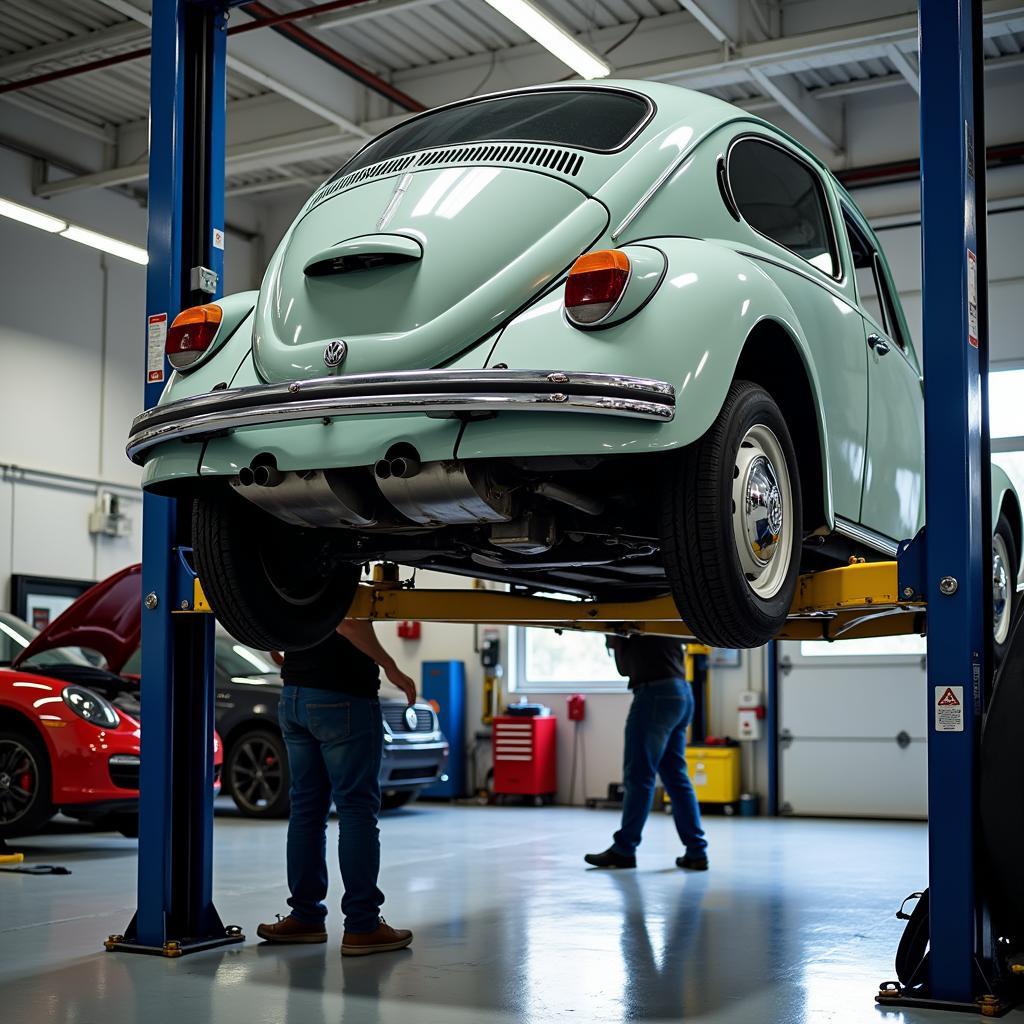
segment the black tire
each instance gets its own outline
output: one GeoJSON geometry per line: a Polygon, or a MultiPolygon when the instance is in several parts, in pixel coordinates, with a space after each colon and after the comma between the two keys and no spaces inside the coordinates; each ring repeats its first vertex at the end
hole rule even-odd
{"type": "MultiPolygon", "coordinates": [[[[697,441],[679,453],[665,483],[661,525],[662,557],[673,598],[682,618],[702,643],[724,648],[755,648],[776,636],[790,610],[798,580],[802,531],[802,505],[798,467],[791,437],[778,405],[762,387],[747,381],[735,381],[730,388],[720,412],[710,429],[697,441]],[[753,480],[758,451],[767,457],[774,488],[769,488],[762,515],[764,525],[782,516],[775,553],[769,555],[760,578],[744,567],[734,526],[734,481],[753,480]],[[789,500],[780,497],[788,488],[789,500]]],[[[746,556],[749,564],[760,557],[751,544],[746,556]]]]}
{"type": "Polygon", "coordinates": [[[921,894],[910,916],[900,940],[895,959],[895,966],[898,979],[905,988],[917,989],[927,977],[925,967],[927,961],[929,941],[929,894],[927,888],[921,894]]]}
{"type": "Polygon", "coordinates": [[[329,530],[306,529],[285,524],[228,489],[196,498],[193,507],[193,543],[196,568],[206,595],[219,622],[238,641],[261,650],[294,650],[312,646],[327,637],[340,623],[351,605],[360,576],[359,566],[336,562],[331,553],[336,540],[329,530]]]}
{"type": "Polygon", "coordinates": [[[280,734],[267,729],[252,729],[233,738],[225,758],[223,775],[235,805],[243,816],[255,818],[278,818],[287,817],[289,809],[290,772],[285,744],[280,734]]]}
{"type": "Polygon", "coordinates": [[[419,790],[401,790],[386,792],[382,793],[381,811],[392,811],[406,806],[414,802],[419,795],[419,790]]]}
{"type": "Polygon", "coordinates": [[[29,727],[8,726],[0,729],[0,840],[38,833],[56,812],[51,800],[52,788],[52,774],[48,753],[42,740],[29,727]]]}
{"type": "Polygon", "coordinates": [[[993,536],[993,653],[995,666],[999,666],[1006,656],[1013,624],[1020,609],[1020,596],[1017,592],[1016,587],[1020,556],[1011,524],[1005,512],[1001,512],[993,536]],[[1002,597],[1005,602],[1005,612],[998,591],[1001,585],[1003,589],[1002,597]],[[999,580],[1000,568],[1004,579],[999,580]],[[1006,562],[1000,567],[1001,560],[1006,562]]]}
{"type": "Polygon", "coordinates": [[[1024,786],[1024,746],[1021,742],[1021,724],[1024,720],[1024,617],[1019,616],[1011,630],[1005,658],[996,672],[982,730],[979,771],[979,796],[978,803],[984,861],[978,875],[986,889],[995,932],[1012,940],[1011,949],[1019,948],[1024,938],[1024,873],[1020,869],[1024,852],[1024,802],[1019,796],[1024,786]]]}

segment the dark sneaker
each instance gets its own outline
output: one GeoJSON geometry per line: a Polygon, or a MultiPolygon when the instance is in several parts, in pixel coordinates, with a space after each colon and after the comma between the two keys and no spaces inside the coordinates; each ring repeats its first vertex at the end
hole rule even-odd
{"type": "Polygon", "coordinates": [[[598,868],[619,869],[631,869],[636,867],[636,861],[635,856],[627,856],[617,853],[612,847],[601,853],[585,855],[584,859],[587,864],[598,868]]]}
{"type": "Polygon", "coordinates": [[[374,931],[366,933],[344,933],[341,950],[343,956],[360,956],[399,950],[408,947],[413,939],[413,933],[406,929],[394,929],[382,919],[374,931]]]}
{"type": "Polygon", "coordinates": [[[327,941],[327,932],[322,924],[308,924],[300,922],[291,916],[283,917],[277,915],[277,923],[261,923],[257,929],[257,935],[268,942],[284,944],[323,943],[327,941]]]}
{"type": "Polygon", "coordinates": [[[698,871],[707,871],[709,867],[709,862],[707,856],[696,856],[686,855],[676,858],[676,866],[683,869],[698,871]]]}

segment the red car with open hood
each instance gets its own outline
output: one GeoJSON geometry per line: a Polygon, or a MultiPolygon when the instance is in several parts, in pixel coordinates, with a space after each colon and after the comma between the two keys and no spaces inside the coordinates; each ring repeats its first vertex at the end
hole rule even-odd
{"type": "MultiPolygon", "coordinates": [[[[0,839],[37,832],[56,812],[110,826],[129,835],[137,834],[138,785],[140,760],[139,683],[118,674],[139,644],[141,622],[139,565],[126,568],[92,587],[40,633],[15,616],[0,612],[0,839]]],[[[215,735],[214,756],[218,789],[223,746],[215,735]]]]}

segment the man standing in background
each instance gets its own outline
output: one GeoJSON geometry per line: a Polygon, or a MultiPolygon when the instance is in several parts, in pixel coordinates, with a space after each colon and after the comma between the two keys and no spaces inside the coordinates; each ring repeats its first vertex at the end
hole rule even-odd
{"type": "Polygon", "coordinates": [[[332,799],[338,812],[340,865],[344,888],[341,906],[345,921],[342,955],[364,955],[401,949],[412,943],[412,931],[392,929],[378,914],[384,897],[377,886],[380,861],[378,818],[381,801],[379,779],[383,741],[382,715],[378,698],[380,671],[404,693],[410,705],[416,700],[416,686],[382,647],[369,622],[346,620],[328,638],[311,648],[287,652],[281,661],[284,686],[278,712],[291,773],[290,810],[287,838],[287,868],[290,915],[259,926],[256,933],[270,943],[326,943],[324,900],[327,894],[326,827],[332,799]]]}
{"type": "Polygon", "coordinates": [[[624,793],[621,827],[613,836],[613,845],[601,853],[584,855],[586,863],[598,868],[636,868],[635,855],[653,799],[656,774],[660,776],[670,800],[675,825],[684,847],[684,855],[676,859],[677,867],[693,870],[708,870],[708,860],[696,794],[687,772],[685,753],[686,733],[694,715],[694,698],[690,684],[686,679],[682,641],[654,636],[608,636],[607,645],[614,655],[618,674],[628,678],[633,697],[625,728],[624,793]]]}

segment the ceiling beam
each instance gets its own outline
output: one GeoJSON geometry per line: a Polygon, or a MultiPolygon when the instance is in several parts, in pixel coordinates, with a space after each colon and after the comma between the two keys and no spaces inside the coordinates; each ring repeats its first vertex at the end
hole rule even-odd
{"type": "Polygon", "coordinates": [[[100,29],[9,55],[0,60],[0,79],[13,78],[25,71],[50,63],[66,63],[82,56],[99,56],[131,48],[145,42],[148,38],[148,32],[142,30],[137,23],[129,21],[108,28],[100,29]]]}
{"type": "MultiPolygon", "coordinates": [[[[749,78],[748,69],[756,67],[768,74],[782,73],[790,69],[820,67],[883,55],[889,44],[917,49],[917,18],[916,13],[887,17],[806,33],[740,45],[727,61],[716,51],[707,51],[686,57],[639,63],[619,68],[617,73],[622,76],[672,81],[697,87],[742,83],[749,78]]],[[[1017,0],[986,0],[983,6],[983,35],[988,36],[1008,32],[1024,15],[1024,4],[1017,0]]]]}
{"type": "Polygon", "coordinates": [[[94,139],[108,145],[116,145],[116,132],[111,126],[94,124],[75,115],[59,109],[49,104],[18,93],[10,93],[0,97],[0,101],[25,110],[34,116],[42,118],[83,135],[94,139]]]}
{"type": "MultiPolygon", "coordinates": [[[[904,86],[909,83],[902,73],[897,73],[861,79],[854,79],[850,81],[808,90],[808,95],[817,100],[827,100],[897,86],[904,86]]],[[[1024,65],[1024,52],[985,58],[984,67],[985,72],[1024,65]]]]}
{"type": "Polygon", "coordinates": [[[919,96],[920,93],[920,79],[918,70],[914,67],[907,55],[897,46],[893,44],[886,47],[886,55],[900,74],[919,96]]]}
{"type": "Polygon", "coordinates": [[[359,4],[351,9],[314,16],[306,23],[311,30],[338,28],[369,19],[374,19],[403,8],[408,9],[437,5],[445,0],[366,0],[364,4],[359,4]]]}
{"type": "MultiPolygon", "coordinates": [[[[352,121],[340,114],[332,108],[305,93],[282,82],[280,78],[260,69],[250,62],[238,56],[229,54],[226,59],[228,68],[256,83],[278,94],[343,129],[357,135],[363,136],[362,130],[352,121]]],[[[148,29],[151,25],[151,15],[125,0],[98,0],[104,5],[134,20],[148,29]]]]}
{"type": "Polygon", "coordinates": [[[841,137],[836,130],[837,111],[815,105],[805,89],[791,76],[770,77],[757,66],[748,69],[750,77],[757,85],[761,92],[772,99],[804,129],[836,154],[842,153],[841,137]]]}
{"type": "MultiPolygon", "coordinates": [[[[275,159],[286,156],[285,163],[337,154],[342,148],[356,149],[363,140],[339,134],[337,128],[327,125],[228,146],[225,152],[226,173],[238,173],[274,165],[275,159]]],[[[39,183],[34,189],[35,195],[47,198],[78,191],[124,185],[145,180],[148,174],[148,160],[142,160],[132,164],[87,174],[39,183]]]]}
{"type": "Polygon", "coordinates": [[[719,43],[731,50],[736,47],[739,36],[739,21],[736,3],[729,4],[731,11],[726,11],[726,5],[719,1],[714,17],[705,10],[706,0],[679,0],[680,5],[719,43]],[[728,23],[723,15],[728,17],[728,23]]]}

